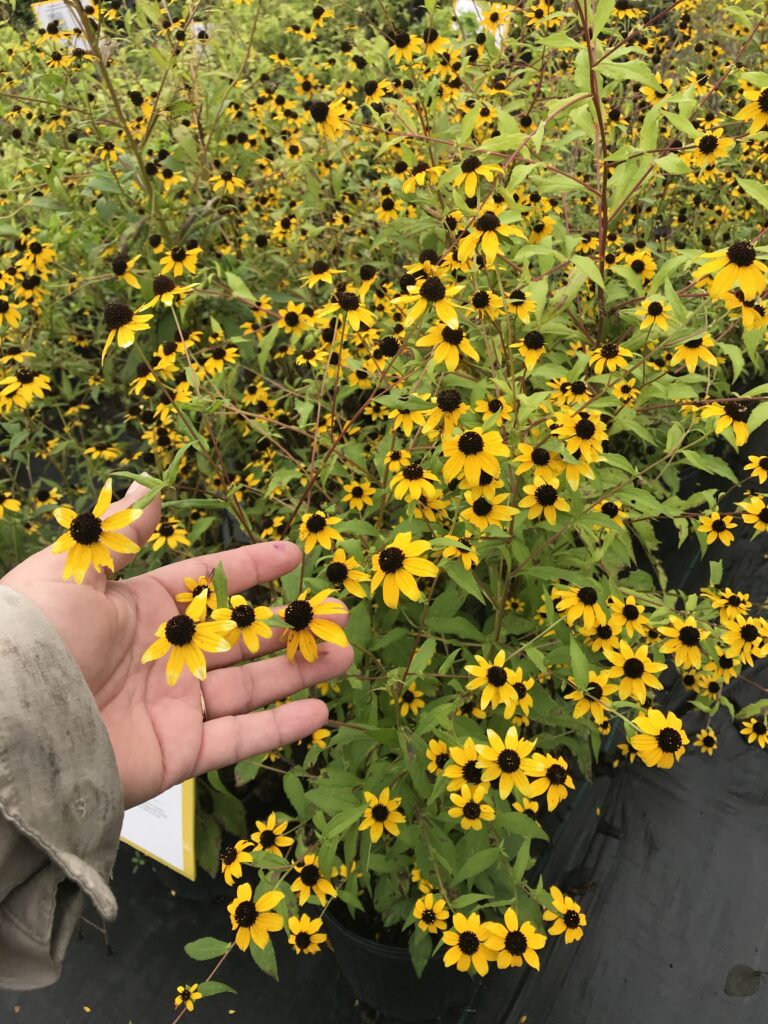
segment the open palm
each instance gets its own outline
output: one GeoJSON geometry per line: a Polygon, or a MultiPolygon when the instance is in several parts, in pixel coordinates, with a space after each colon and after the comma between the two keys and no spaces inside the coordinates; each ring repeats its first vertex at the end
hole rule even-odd
{"type": "MultiPolygon", "coordinates": [[[[309,697],[253,714],[248,712],[347,671],[352,659],[352,650],[322,643],[316,663],[289,662],[284,654],[262,659],[282,648],[279,629],[261,643],[257,662],[241,643],[225,654],[208,655],[208,678],[201,684],[185,669],[174,688],[165,681],[165,659],[141,665],[141,654],[152,643],[157,626],[180,612],[173,595],[186,589],[183,578],[204,575],[221,560],[231,594],[274,579],[293,569],[301,559],[299,549],[288,541],[250,545],[214,555],[184,560],[124,581],[110,580],[90,567],[81,586],[61,578],[65,558],[46,549],[34,555],[9,572],[0,582],[28,597],[57,630],[83,673],[109,734],[123,786],[126,808],[140,803],[183,780],[291,742],[319,728],[327,718],[325,704],[309,697]],[[202,712],[201,687],[205,698],[206,720],[202,712]]],[[[142,546],[155,528],[160,513],[159,499],[148,506],[138,520],[121,531],[142,546]]],[[[147,492],[135,483],[124,498],[110,506],[108,514],[130,506],[147,492]]],[[[123,569],[132,556],[115,553],[115,570],[123,569]]]]}

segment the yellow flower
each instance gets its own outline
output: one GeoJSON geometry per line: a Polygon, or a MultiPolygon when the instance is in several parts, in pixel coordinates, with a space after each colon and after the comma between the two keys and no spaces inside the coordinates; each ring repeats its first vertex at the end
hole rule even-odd
{"type": "Polygon", "coordinates": [[[528,508],[528,519],[533,520],[543,516],[548,523],[555,525],[558,511],[570,511],[570,504],[558,494],[559,480],[551,475],[549,478],[534,476],[534,484],[523,486],[525,496],[520,500],[519,505],[521,509],[528,508]]]}
{"type": "Polygon", "coordinates": [[[683,362],[688,373],[694,373],[700,361],[708,365],[716,367],[718,363],[716,355],[710,351],[715,342],[710,334],[706,332],[702,336],[686,340],[677,344],[670,361],[670,366],[674,366],[683,362]]]}
{"type": "Polygon", "coordinates": [[[518,736],[517,727],[509,726],[503,739],[498,733],[491,729],[487,731],[488,745],[478,745],[479,756],[477,764],[483,771],[482,780],[484,784],[499,779],[499,795],[505,801],[515,788],[523,795],[527,794],[529,782],[527,771],[530,766],[529,756],[535,748],[535,742],[518,736]]]}
{"type": "Polygon", "coordinates": [[[736,400],[731,401],[715,402],[700,409],[700,415],[702,419],[716,418],[715,433],[719,435],[730,427],[732,429],[737,447],[743,446],[749,438],[750,433],[747,421],[750,410],[747,403],[736,400]]]}
{"type": "Polygon", "coordinates": [[[694,746],[707,756],[713,756],[714,752],[717,748],[717,738],[714,730],[710,727],[703,727],[696,735],[694,739],[694,746]]]}
{"type": "Polygon", "coordinates": [[[431,307],[441,322],[454,329],[459,326],[458,314],[452,300],[457,293],[461,291],[462,285],[458,284],[447,286],[438,275],[430,275],[408,287],[408,294],[396,297],[393,301],[397,304],[403,304],[411,306],[402,325],[407,328],[418,319],[431,307]]]}
{"type": "Polygon", "coordinates": [[[417,922],[417,927],[422,931],[432,934],[437,934],[441,931],[446,929],[449,915],[445,900],[437,897],[434,893],[428,892],[416,901],[412,913],[417,922]]]}
{"type": "Polygon", "coordinates": [[[450,799],[454,806],[448,809],[448,816],[461,819],[460,823],[463,830],[481,830],[483,822],[495,820],[495,811],[492,806],[482,802],[488,791],[488,786],[480,784],[472,787],[464,783],[458,792],[450,792],[450,799]]]}
{"type": "Polygon", "coordinates": [[[575,789],[574,782],[568,771],[568,766],[564,757],[545,753],[535,752],[531,757],[527,772],[533,778],[529,783],[528,794],[531,798],[547,793],[547,808],[551,812],[567,797],[569,789],[575,789]]]}
{"type": "Polygon", "coordinates": [[[319,100],[312,101],[309,107],[309,114],[316,127],[317,132],[320,136],[330,140],[338,139],[343,133],[344,129],[343,117],[350,116],[347,103],[343,98],[338,98],[329,103],[319,100]]]}
{"type": "Polygon", "coordinates": [[[667,318],[667,314],[671,311],[671,307],[668,303],[660,301],[657,299],[646,299],[642,304],[636,314],[641,320],[640,329],[645,330],[655,326],[657,328],[662,331],[666,331],[669,325],[667,318]]]}
{"type": "Polygon", "coordinates": [[[705,535],[708,546],[718,541],[728,548],[734,539],[733,531],[737,525],[735,519],[729,514],[722,515],[716,511],[711,513],[701,515],[697,531],[705,535]]]}
{"type": "Polygon", "coordinates": [[[444,933],[443,938],[444,945],[448,948],[443,957],[444,966],[454,966],[461,972],[467,972],[472,967],[479,975],[484,976],[489,972],[489,961],[495,960],[495,953],[485,944],[488,934],[486,925],[481,922],[479,914],[475,912],[466,916],[460,913],[452,914],[452,928],[444,933]]]}
{"type": "Polygon", "coordinates": [[[27,408],[35,398],[45,398],[45,392],[51,390],[50,377],[45,374],[34,371],[26,365],[20,365],[8,376],[0,379],[0,399],[6,400],[5,404],[23,409],[27,408]]]}
{"type": "Polygon", "coordinates": [[[752,135],[764,129],[768,123],[768,88],[759,89],[754,87],[743,87],[743,96],[750,102],[734,115],[737,121],[748,120],[752,121],[747,134],[752,135]]]}
{"type": "Polygon", "coordinates": [[[359,831],[370,830],[371,842],[378,842],[382,837],[385,831],[394,836],[400,835],[399,825],[405,822],[406,818],[399,809],[402,798],[390,798],[390,787],[385,787],[378,796],[371,792],[365,790],[364,795],[368,805],[364,811],[362,820],[359,826],[359,831]]]}
{"type": "Polygon", "coordinates": [[[485,259],[485,266],[489,268],[493,267],[500,248],[499,238],[518,237],[524,237],[523,232],[518,228],[512,225],[502,223],[496,213],[490,210],[486,210],[476,219],[474,229],[465,234],[459,243],[457,253],[457,257],[460,262],[464,262],[472,256],[479,247],[485,259]]]}
{"type": "Polygon", "coordinates": [[[18,327],[21,321],[21,314],[20,307],[12,302],[4,295],[0,295],[0,325],[6,324],[13,328],[18,327]]]}
{"type": "Polygon", "coordinates": [[[371,594],[381,585],[384,602],[389,608],[397,608],[401,592],[410,600],[419,601],[421,594],[415,577],[435,578],[438,574],[438,568],[421,556],[431,548],[430,542],[425,540],[413,540],[410,532],[397,534],[392,543],[373,556],[374,573],[371,582],[371,594]]]}
{"type": "Polygon", "coordinates": [[[337,894],[335,887],[329,880],[324,877],[319,867],[317,856],[313,854],[306,854],[302,859],[294,863],[293,867],[296,877],[291,885],[291,890],[297,894],[299,905],[304,906],[313,894],[324,907],[327,898],[335,898],[337,894]]]}
{"type": "Polygon", "coordinates": [[[590,670],[587,685],[583,690],[576,688],[565,695],[565,699],[575,701],[573,709],[573,718],[578,719],[589,713],[598,725],[602,725],[606,719],[606,710],[611,706],[610,696],[617,691],[618,687],[614,684],[607,682],[606,673],[600,673],[590,670]]]}
{"type": "Polygon", "coordinates": [[[165,252],[160,262],[161,273],[171,274],[175,277],[181,276],[186,271],[192,274],[197,272],[197,261],[202,250],[198,245],[188,249],[183,245],[178,245],[165,252]]]}
{"type": "Polygon", "coordinates": [[[685,156],[691,165],[702,168],[712,167],[718,159],[727,156],[734,143],[734,139],[724,136],[722,128],[713,128],[701,135],[697,140],[692,151],[685,156]]]}
{"type": "Polygon", "coordinates": [[[159,626],[155,634],[157,639],[143,653],[141,659],[142,664],[161,658],[170,651],[170,655],[166,667],[166,681],[173,687],[186,666],[197,680],[205,680],[207,673],[204,652],[219,653],[229,650],[231,645],[227,638],[235,624],[231,621],[204,621],[207,609],[207,592],[205,589],[191,601],[184,613],[176,615],[159,626]]]}
{"type": "Polygon", "coordinates": [[[252,654],[259,652],[260,638],[269,639],[272,635],[272,630],[265,622],[274,615],[269,607],[255,606],[241,595],[234,595],[229,598],[230,608],[214,608],[210,618],[215,621],[226,621],[231,620],[235,627],[229,635],[230,644],[234,647],[240,639],[252,654]]]}
{"type": "Polygon", "coordinates": [[[503,441],[500,433],[496,431],[468,430],[457,436],[443,436],[442,445],[446,460],[443,471],[445,481],[450,482],[464,475],[469,487],[477,487],[480,481],[481,472],[485,472],[489,476],[495,478],[500,474],[499,456],[509,456],[509,448],[503,441]]]}
{"type": "Polygon", "coordinates": [[[370,482],[361,480],[348,484],[344,484],[343,487],[345,493],[343,499],[353,510],[363,512],[365,508],[373,504],[373,497],[376,493],[376,489],[370,482]]]}
{"type": "Polygon", "coordinates": [[[190,546],[190,541],[185,530],[178,519],[172,516],[162,516],[153,532],[148,539],[148,544],[151,545],[153,551],[157,551],[167,545],[171,550],[175,550],[179,545],[190,546]]]}
{"type": "Polygon", "coordinates": [[[248,840],[238,840],[235,845],[225,847],[220,856],[222,874],[227,885],[233,885],[234,881],[242,877],[242,865],[252,863],[252,857],[250,851],[253,844],[248,840]]]}
{"type": "Polygon", "coordinates": [[[282,635],[282,639],[287,641],[287,654],[289,662],[293,662],[299,651],[306,662],[315,662],[318,656],[316,638],[341,647],[348,647],[348,641],[340,625],[323,616],[338,614],[345,610],[342,603],[334,599],[328,599],[333,589],[326,588],[307,600],[308,590],[303,591],[298,598],[279,610],[277,614],[284,619],[287,628],[282,635]]]}
{"type": "Polygon", "coordinates": [[[269,933],[281,931],[283,927],[283,919],[280,914],[274,913],[274,909],[284,898],[284,894],[276,890],[265,892],[254,902],[251,884],[244,883],[238,886],[236,898],[228,906],[232,927],[235,932],[235,945],[242,951],[247,950],[251,942],[261,949],[265,949],[269,941],[269,933]]]}
{"type": "MultiPolygon", "coordinates": [[[[497,164],[483,164],[479,156],[472,154],[462,161],[459,174],[455,178],[453,182],[453,188],[463,188],[465,195],[472,199],[476,194],[478,185],[481,178],[490,183],[496,175],[502,172],[501,166],[497,164]]],[[[467,258],[459,252],[459,261],[467,258]]]]}
{"type": "Polygon", "coordinates": [[[427,332],[416,341],[416,347],[428,347],[432,349],[432,358],[437,365],[444,364],[447,370],[451,372],[455,371],[459,365],[462,355],[475,362],[479,361],[480,355],[469,340],[464,328],[460,326],[452,327],[440,322],[431,326],[427,332]]]}
{"type": "Polygon", "coordinates": [[[537,932],[533,924],[527,921],[519,923],[515,910],[510,907],[505,910],[503,923],[491,922],[486,923],[486,945],[496,953],[496,968],[521,967],[524,963],[537,970],[541,969],[538,952],[546,943],[546,936],[537,932]]]}
{"type": "Polygon", "coordinates": [[[305,554],[309,554],[317,544],[329,551],[334,540],[342,541],[341,534],[334,528],[335,524],[341,521],[340,517],[328,517],[321,511],[303,514],[299,531],[299,539],[303,542],[305,554]]]}
{"type": "Polygon", "coordinates": [[[110,478],[103,485],[92,512],[78,514],[69,506],[61,506],[55,509],[53,514],[58,524],[68,531],[55,541],[51,549],[54,554],[68,552],[62,579],[74,578],[76,583],[81,584],[90,565],[99,573],[102,567],[114,569],[111,551],[129,554],[139,552],[139,546],[132,540],[117,531],[135,522],[142,514],[142,509],[124,509],[103,518],[105,512],[112,500],[112,482],[110,478]]]}
{"type": "Polygon", "coordinates": [[[229,170],[224,170],[214,174],[208,179],[214,193],[222,190],[227,194],[233,194],[236,190],[245,188],[245,181],[229,170]]]}
{"type": "Polygon", "coordinates": [[[327,935],[321,931],[323,921],[321,917],[312,918],[304,913],[299,916],[291,916],[288,920],[289,935],[288,941],[297,955],[303,954],[307,955],[320,953],[321,944],[327,940],[327,935]]]}
{"type": "Polygon", "coordinates": [[[668,638],[659,649],[662,654],[672,654],[677,666],[684,669],[689,668],[697,669],[701,667],[701,642],[709,636],[709,631],[701,629],[692,615],[688,615],[684,620],[673,614],[670,618],[670,625],[660,627],[659,632],[668,638]]]}
{"type": "Polygon", "coordinates": [[[606,672],[606,678],[619,678],[618,688],[620,700],[633,699],[642,704],[646,699],[646,688],[658,690],[663,688],[656,675],[665,668],[665,663],[652,661],[648,653],[648,646],[644,644],[634,649],[624,640],[620,640],[616,648],[603,650],[603,654],[613,667],[606,672]]]}
{"type": "Polygon", "coordinates": [[[566,895],[557,887],[553,885],[549,888],[553,904],[553,910],[545,909],[542,916],[545,922],[552,922],[547,933],[555,936],[562,935],[566,944],[570,944],[581,939],[583,935],[583,930],[586,926],[587,920],[579,905],[571,897],[566,895]]]}
{"type": "Polygon", "coordinates": [[[410,712],[415,717],[425,706],[423,691],[418,690],[415,682],[409,684],[407,688],[400,693],[400,714],[404,717],[410,712]]]}
{"type": "Polygon", "coordinates": [[[682,720],[672,712],[665,714],[657,709],[651,709],[646,714],[636,717],[633,723],[639,731],[639,735],[632,736],[629,741],[631,745],[646,766],[650,767],[671,768],[682,757],[689,739],[682,727],[682,720]]]}
{"type": "Polygon", "coordinates": [[[750,241],[739,241],[713,253],[700,255],[699,259],[705,264],[694,272],[694,279],[699,282],[706,278],[712,278],[707,288],[713,300],[723,298],[727,292],[740,288],[745,299],[753,300],[764,291],[768,266],[758,258],[754,247],[750,241]]]}
{"type": "Polygon", "coordinates": [[[152,313],[134,313],[127,304],[116,302],[106,302],[104,309],[104,321],[109,330],[102,354],[102,363],[113,341],[121,348],[126,348],[131,346],[135,340],[136,334],[142,331],[149,330],[152,317],[152,313]]]}
{"type": "Polygon", "coordinates": [[[283,856],[283,848],[289,847],[294,844],[294,839],[284,834],[288,826],[287,820],[278,823],[275,812],[271,812],[265,821],[257,820],[250,838],[256,850],[268,852],[283,856]]]}
{"type": "Polygon", "coordinates": [[[194,984],[190,986],[184,985],[177,986],[177,994],[174,1000],[174,1006],[178,1008],[182,1007],[189,1012],[193,1012],[195,1008],[195,1002],[203,998],[203,994],[198,991],[198,984],[194,984]]]}
{"type": "Polygon", "coordinates": [[[764,719],[759,719],[754,716],[742,722],[739,728],[740,733],[746,738],[748,743],[756,743],[761,749],[765,749],[768,744],[768,728],[764,719]]]}

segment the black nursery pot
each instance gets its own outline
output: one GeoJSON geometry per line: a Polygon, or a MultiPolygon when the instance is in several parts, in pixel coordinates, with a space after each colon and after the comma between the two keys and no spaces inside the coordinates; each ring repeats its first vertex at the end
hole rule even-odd
{"type": "Polygon", "coordinates": [[[324,917],[340,969],[357,997],[369,1007],[387,1016],[407,1022],[422,1022],[435,1020],[450,1011],[463,1009],[472,1000],[473,983],[469,976],[443,966],[441,957],[431,958],[420,979],[415,973],[408,949],[372,941],[352,932],[329,912],[324,917]]]}

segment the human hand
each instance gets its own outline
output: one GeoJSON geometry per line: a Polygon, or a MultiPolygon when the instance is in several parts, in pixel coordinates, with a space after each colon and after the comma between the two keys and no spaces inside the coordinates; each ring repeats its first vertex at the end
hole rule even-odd
{"type": "MultiPolygon", "coordinates": [[[[282,647],[279,629],[261,643],[257,662],[241,642],[226,653],[208,655],[208,677],[202,685],[185,669],[177,685],[169,688],[163,661],[141,664],[142,654],[152,642],[158,626],[180,611],[173,595],[185,590],[184,577],[199,577],[221,560],[231,594],[274,579],[294,569],[301,557],[299,549],[288,541],[254,544],[204,557],[183,560],[127,580],[115,581],[89,567],[81,586],[61,578],[65,555],[55,555],[49,547],[30,557],[5,575],[0,582],[26,596],[55,628],[77,662],[92,693],[112,742],[127,808],[143,802],[179,782],[297,740],[322,726],[328,717],[324,702],[309,697],[251,714],[252,710],[345,672],[352,662],[352,648],[320,644],[316,662],[289,661],[284,653],[263,660],[261,655],[277,653],[282,647]],[[201,692],[205,695],[206,721],[202,712],[201,692]]],[[[149,504],[139,519],[119,531],[140,545],[146,543],[160,516],[160,498],[149,504]]],[[[125,497],[110,506],[104,517],[131,506],[148,492],[143,486],[133,483],[125,497]]],[[[116,572],[129,564],[132,555],[113,552],[116,572]]],[[[334,616],[342,625],[347,616],[334,616]]]]}

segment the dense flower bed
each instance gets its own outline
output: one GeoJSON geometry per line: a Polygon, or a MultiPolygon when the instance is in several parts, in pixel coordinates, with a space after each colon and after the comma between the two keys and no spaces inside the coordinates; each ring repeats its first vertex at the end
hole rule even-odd
{"type": "MultiPolygon", "coordinates": [[[[145,659],[167,658],[169,685],[205,678],[205,652],[284,631],[289,658],[314,662],[319,642],[355,647],[355,666],[344,680],[321,687],[332,721],[308,742],[236,766],[236,785],[277,772],[292,808],[251,824],[217,775],[204,784],[197,852],[210,871],[218,868],[222,828],[239,839],[222,854],[235,945],[274,972],[270,933],[286,928],[296,953],[317,953],[324,942],[322,915],[333,898],[403,931],[419,971],[434,952],[462,971],[538,965],[544,942],[579,940],[587,919],[578,902],[532,870],[554,812],[590,776],[601,749],[657,769],[716,752],[718,728],[738,728],[750,743],[766,747],[766,700],[737,710],[727,685],[766,651],[768,624],[746,593],[733,592],[712,559],[709,586],[689,595],[671,587],[658,557],[660,523],[716,554],[740,531],[763,543],[768,526],[768,456],[742,450],[767,413],[765,374],[768,80],[761,0],[645,3],[623,0],[487,3],[455,18],[451,3],[333,6],[283,3],[276,15],[251,2],[80,4],[83,33],[4,25],[0,348],[3,437],[2,553],[8,564],[56,537],[64,571],[77,581],[91,563],[106,569],[126,521],[101,523],[106,496],[84,517],[104,482],[145,477],[165,512],[137,568],[247,540],[286,537],[302,545],[303,564],[275,591],[228,595],[223,573],[188,580],[177,618],[159,628],[145,659]],[[681,679],[700,718],[690,737],[668,697],[681,679]],[[684,493],[679,481],[693,469],[707,475],[706,488],[684,493]],[[331,617],[341,598],[352,611],[344,630],[331,617]]],[[[199,959],[228,953],[230,943],[205,939],[189,948],[199,959]]],[[[180,988],[177,1006],[191,1010],[204,989],[180,988]]]]}

